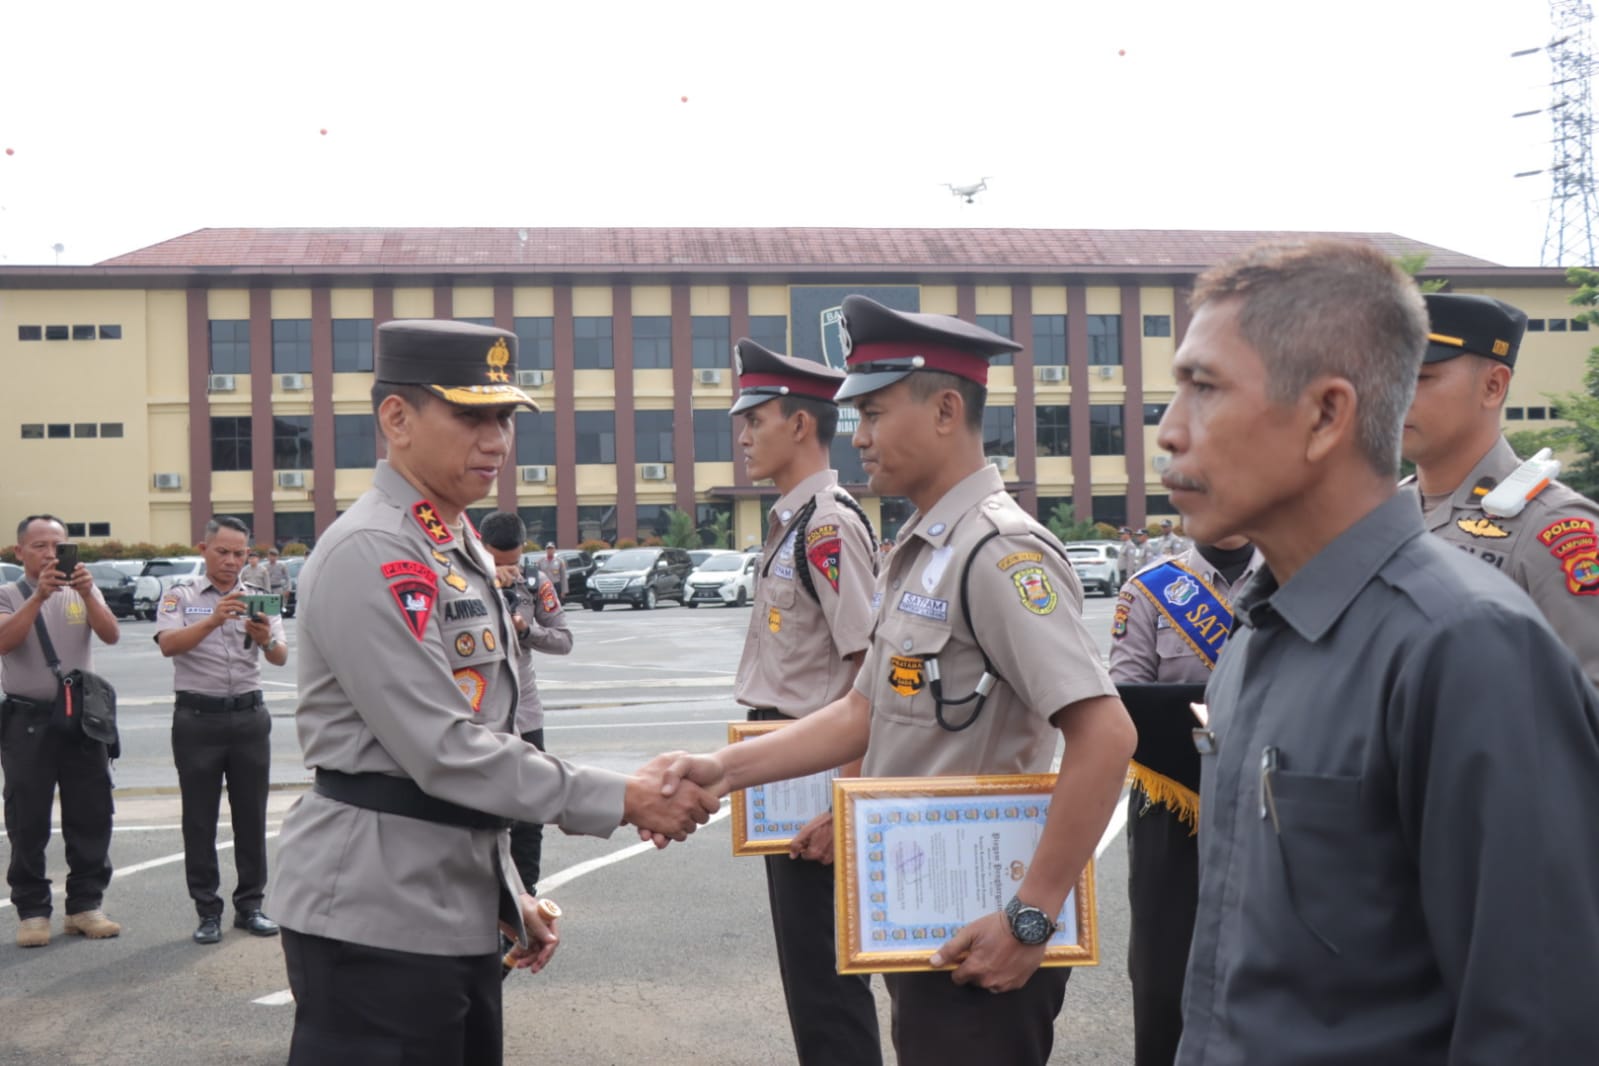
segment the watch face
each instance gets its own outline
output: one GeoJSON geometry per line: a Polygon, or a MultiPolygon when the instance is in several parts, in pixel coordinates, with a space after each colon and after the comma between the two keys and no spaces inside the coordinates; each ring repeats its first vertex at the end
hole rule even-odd
{"type": "Polygon", "coordinates": [[[1022,908],[1013,919],[1013,928],[1019,940],[1030,945],[1045,943],[1053,933],[1053,924],[1043,912],[1035,908],[1022,908]]]}

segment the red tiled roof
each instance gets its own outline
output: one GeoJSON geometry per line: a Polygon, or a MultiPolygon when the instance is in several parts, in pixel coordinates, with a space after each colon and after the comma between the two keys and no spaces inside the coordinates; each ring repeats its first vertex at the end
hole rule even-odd
{"type": "Polygon", "coordinates": [[[106,260],[100,267],[269,270],[468,270],[701,272],[707,270],[929,269],[944,270],[1177,269],[1205,267],[1264,239],[1333,236],[1369,241],[1390,254],[1429,254],[1428,272],[1499,265],[1388,233],[1314,233],[1286,231],[789,228],[512,228],[420,228],[204,229],[106,260]]]}

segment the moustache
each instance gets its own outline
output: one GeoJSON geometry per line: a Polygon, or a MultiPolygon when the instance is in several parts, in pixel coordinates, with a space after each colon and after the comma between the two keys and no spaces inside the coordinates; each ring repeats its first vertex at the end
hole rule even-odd
{"type": "Polygon", "coordinates": [[[1169,490],[1173,489],[1195,491],[1203,491],[1203,485],[1198,481],[1176,472],[1169,471],[1160,478],[1163,485],[1169,490]]]}

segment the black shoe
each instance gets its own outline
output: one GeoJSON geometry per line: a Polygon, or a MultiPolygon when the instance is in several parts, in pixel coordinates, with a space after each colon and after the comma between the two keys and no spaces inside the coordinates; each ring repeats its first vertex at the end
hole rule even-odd
{"type": "Polygon", "coordinates": [[[279,935],[279,928],[278,924],[267,918],[260,909],[236,913],[233,923],[236,928],[243,929],[258,937],[273,937],[279,935]]]}
{"type": "Polygon", "coordinates": [[[220,917],[216,916],[202,917],[199,925],[192,938],[197,944],[214,944],[219,943],[221,938],[220,917]]]}

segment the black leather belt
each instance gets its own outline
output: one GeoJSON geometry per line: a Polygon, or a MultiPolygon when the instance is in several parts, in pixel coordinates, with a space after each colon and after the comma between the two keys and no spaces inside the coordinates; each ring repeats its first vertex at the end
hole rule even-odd
{"type": "Polygon", "coordinates": [[[747,721],[783,721],[794,720],[792,716],[786,715],[774,708],[753,708],[748,711],[747,721]]]}
{"type": "Polygon", "coordinates": [[[218,697],[182,690],[175,693],[177,706],[208,713],[216,713],[249,710],[264,705],[264,697],[260,690],[241,695],[228,697],[218,697]]]}
{"type": "Polygon", "coordinates": [[[353,806],[463,828],[496,830],[507,829],[513,825],[512,820],[456,804],[427,794],[412,779],[371,772],[353,774],[319,768],[315,772],[314,790],[324,797],[353,806]]]}
{"type": "Polygon", "coordinates": [[[5,696],[1,705],[7,711],[36,712],[46,712],[53,709],[53,703],[12,696],[5,696]]]}

